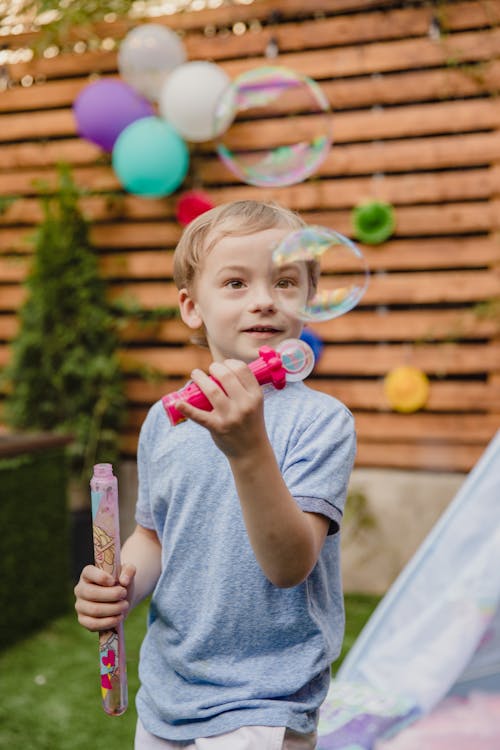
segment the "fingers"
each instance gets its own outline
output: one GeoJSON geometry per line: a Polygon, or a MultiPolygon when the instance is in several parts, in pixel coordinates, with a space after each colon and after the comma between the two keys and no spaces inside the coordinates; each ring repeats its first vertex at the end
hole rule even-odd
{"type": "Polygon", "coordinates": [[[75,608],[77,612],[78,622],[84,627],[90,631],[95,632],[103,631],[115,628],[123,621],[128,610],[129,606],[127,600],[113,605],[95,605],[88,602],[84,604],[77,602],[75,608]]]}
{"type": "Polygon", "coordinates": [[[237,389],[242,388],[247,391],[252,392],[258,391],[260,394],[260,387],[254,375],[246,363],[242,361],[234,359],[226,359],[223,363],[213,362],[209,369],[210,374],[218,380],[222,384],[225,391],[230,395],[229,389],[237,389]]]}
{"type": "Polygon", "coordinates": [[[113,586],[115,583],[115,579],[111,574],[94,565],[87,565],[82,571],[79,582],[76,587],[77,589],[81,583],[92,583],[101,586],[113,586]]]}
{"type": "Polygon", "coordinates": [[[191,419],[215,434],[226,435],[233,431],[241,429],[248,419],[253,419],[259,412],[263,399],[262,391],[253,373],[245,363],[238,360],[229,359],[222,362],[215,362],[210,365],[209,371],[210,375],[198,369],[193,370],[191,377],[204,394],[212,406],[212,410],[205,411],[181,400],[174,405],[186,418],[191,419]]]}
{"type": "Polygon", "coordinates": [[[126,563],[121,567],[119,578],[119,583],[123,586],[128,587],[132,582],[134,578],[136,571],[136,566],[126,563]]]}
{"type": "MultiPolygon", "coordinates": [[[[80,579],[74,590],[76,599],[75,608],[81,625],[92,631],[104,630],[115,627],[122,621],[129,608],[128,595],[128,589],[121,583],[116,583],[110,574],[94,566],[87,566],[82,572],[80,579]]],[[[129,566],[126,572],[122,571],[124,578],[130,576],[131,581],[135,572],[134,566],[129,566]]]]}
{"type": "Polygon", "coordinates": [[[200,388],[213,406],[225,403],[227,399],[242,399],[251,394],[260,396],[261,392],[258,382],[249,367],[242,360],[228,359],[223,362],[213,362],[209,368],[210,377],[200,369],[195,369],[191,374],[192,379],[200,388]]]}

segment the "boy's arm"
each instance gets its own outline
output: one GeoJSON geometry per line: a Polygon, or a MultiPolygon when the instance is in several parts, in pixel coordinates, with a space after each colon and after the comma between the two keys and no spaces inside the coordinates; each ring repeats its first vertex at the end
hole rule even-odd
{"type": "Polygon", "coordinates": [[[262,391],[254,376],[245,364],[236,360],[227,360],[223,363],[212,363],[209,373],[223,386],[223,391],[203,372],[196,370],[191,375],[213,405],[213,411],[203,411],[183,402],[175,404],[181,413],[209,429],[215,442],[228,458],[236,485],[249,538],[258,562],[267,578],[278,587],[292,587],[305,580],[315,565],[328,531],[329,519],[319,514],[303,512],[290,493],[282,476],[265,428],[262,391]]]}
{"type": "Polygon", "coordinates": [[[282,477],[272,448],[266,436],[257,449],[246,456],[229,458],[245,522],[251,544],[260,566],[267,577],[275,586],[284,587],[294,586],[305,580],[316,564],[328,531],[330,520],[322,515],[302,511],[290,493],[282,477]]]}
{"type": "Polygon", "coordinates": [[[121,554],[121,568],[118,584],[111,575],[103,570],[92,565],[85,567],[74,590],[76,599],[75,606],[80,624],[92,631],[100,631],[118,627],[119,623],[134,606],[153,591],[161,571],[161,545],[154,531],[138,525],[122,547],[121,554]]]}
{"type": "Polygon", "coordinates": [[[130,585],[129,576],[130,567],[135,569],[133,580],[133,589],[130,604],[131,609],[146,597],[151,594],[159,578],[161,570],[161,544],[155,531],[137,524],[134,531],[128,538],[122,548],[121,553],[122,568],[119,580],[122,585],[126,586],[130,585]]]}

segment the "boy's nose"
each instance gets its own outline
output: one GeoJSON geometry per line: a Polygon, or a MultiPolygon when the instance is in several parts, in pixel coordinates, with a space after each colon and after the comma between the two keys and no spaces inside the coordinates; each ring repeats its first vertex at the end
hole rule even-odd
{"type": "Polygon", "coordinates": [[[250,306],[252,311],[259,311],[274,312],[276,309],[276,302],[270,289],[263,287],[255,291],[252,297],[251,304],[250,306]]]}

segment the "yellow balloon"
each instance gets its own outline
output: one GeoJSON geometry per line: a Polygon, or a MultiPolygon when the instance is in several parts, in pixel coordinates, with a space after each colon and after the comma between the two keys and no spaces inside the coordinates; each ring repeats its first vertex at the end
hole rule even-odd
{"type": "Polygon", "coordinates": [[[420,409],[426,404],[429,394],[430,387],[429,380],[423,371],[411,366],[399,366],[388,373],[384,380],[384,393],[391,407],[396,411],[406,413],[414,412],[420,409]]]}

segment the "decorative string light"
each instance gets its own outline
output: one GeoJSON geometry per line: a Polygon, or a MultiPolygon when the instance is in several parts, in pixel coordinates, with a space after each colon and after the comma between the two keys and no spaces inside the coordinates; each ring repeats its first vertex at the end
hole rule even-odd
{"type": "MultiPolygon", "coordinates": [[[[0,37],[15,36],[26,33],[40,31],[45,25],[59,21],[72,0],[59,0],[59,9],[52,9],[37,15],[35,9],[25,10],[25,0],[0,0],[0,37]]],[[[139,19],[160,17],[187,11],[193,12],[218,8],[224,5],[251,5],[255,0],[137,0],[132,4],[128,14],[130,18],[139,19]]],[[[63,48],[53,44],[46,48],[42,54],[47,59],[51,59],[64,52],[82,54],[90,49],[112,51],[117,45],[117,41],[109,37],[99,40],[80,40],[63,48]]],[[[208,26],[204,29],[205,36],[209,37],[217,34],[241,36],[249,30],[255,31],[263,27],[258,21],[252,21],[247,24],[237,21],[231,29],[208,26]]],[[[33,52],[30,48],[0,49],[1,58],[0,65],[9,65],[30,61],[33,57],[33,52]]],[[[117,19],[117,13],[109,12],[103,17],[106,23],[114,23],[117,19]]]]}

